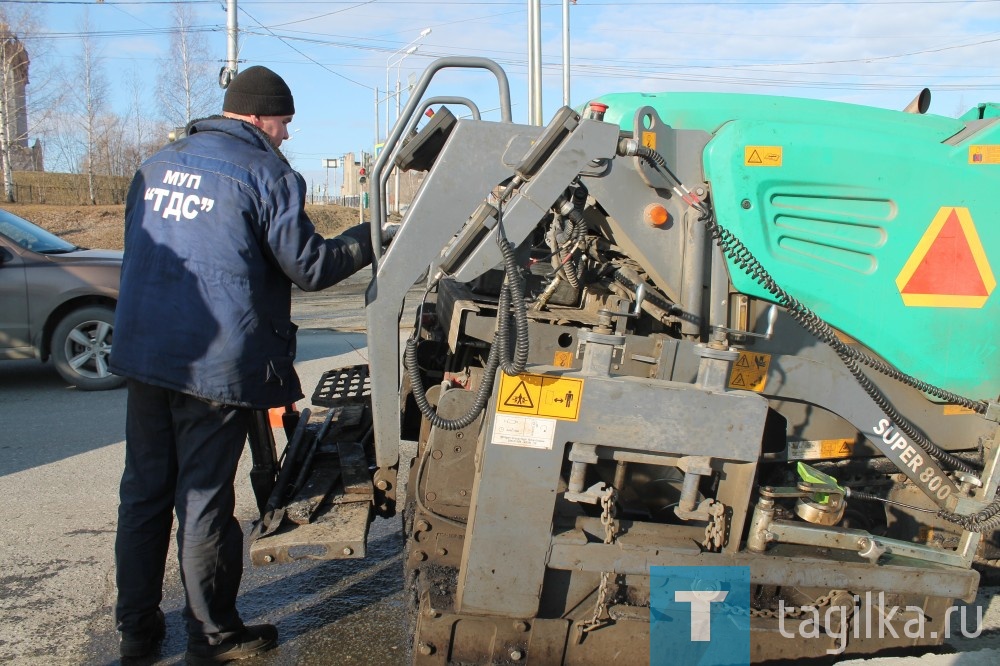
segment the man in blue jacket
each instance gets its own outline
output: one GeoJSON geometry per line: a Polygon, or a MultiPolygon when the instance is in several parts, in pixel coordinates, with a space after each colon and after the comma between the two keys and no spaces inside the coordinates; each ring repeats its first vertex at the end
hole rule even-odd
{"type": "Polygon", "coordinates": [[[283,79],[270,70],[260,66],[246,69],[233,79],[224,97],[223,115],[191,122],[186,137],[163,148],[143,163],[132,182],[126,204],[125,251],[111,362],[111,371],[128,378],[125,468],[121,483],[116,555],[118,595],[116,613],[122,657],[140,657],[152,652],[165,630],[159,606],[174,509],[178,518],[178,554],[187,603],[184,613],[188,634],[187,663],[218,663],[250,656],[277,645],[277,631],[273,625],[244,626],[236,607],[243,557],[243,533],[234,515],[234,480],[253,410],[291,404],[303,396],[294,367],[296,328],[290,318],[292,283],[309,292],[329,287],[371,263],[370,226],[361,224],[332,239],[321,238],[304,211],[306,184],[278,150],[294,114],[293,96],[283,79]]]}

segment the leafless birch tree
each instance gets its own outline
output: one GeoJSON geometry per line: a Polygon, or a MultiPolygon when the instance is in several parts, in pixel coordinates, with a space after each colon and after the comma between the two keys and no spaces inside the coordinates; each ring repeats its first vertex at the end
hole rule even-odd
{"type": "Polygon", "coordinates": [[[222,93],[217,82],[216,59],[212,58],[202,30],[194,24],[195,16],[190,4],[174,3],[172,11],[174,20],[170,51],[162,66],[158,84],[158,97],[164,119],[174,127],[184,127],[192,120],[218,112],[222,93]]]}

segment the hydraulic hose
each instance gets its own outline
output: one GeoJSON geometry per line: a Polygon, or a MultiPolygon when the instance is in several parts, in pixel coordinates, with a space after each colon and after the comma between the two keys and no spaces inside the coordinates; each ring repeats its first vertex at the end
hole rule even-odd
{"type": "Polygon", "coordinates": [[[405,369],[410,380],[413,399],[419,410],[432,426],[449,431],[460,430],[472,424],[483,411],[492,393],[496,372],[500,367],[507,375],[517,375],[524,371],[529,353],[529,337],[527,311],[524,297],[525,280],[517,263],[513,245],[504,236],[502,222],[502,210],[498,208],[497,242],[501,250],[506,276],[498,298],[497,315],[497,330],[484,369],[484,373],[473,404],[467,413],[456,419],[448,419],[441,417],[427,399],[417,360],[417,339],[419,328],[415,329],[406,342],[403,359],[405,369]],[[515,335],[513,359],[509,354],[510,344],[510,323],[512,302],[515,335]]]}
{"type": "Polygon", "coordinates": [[[990,532],[1000,526],[1000,495],[997,495],[990,503],[977,513],[968,515],[962,515],[942,510],[937,512],[936,516],[956,524],[968,531],[980,533],[990,532]]]}
{"type": "MultiPolygon", "coordinates": [[[[718,224],[710,210],[705,210],[700,219],[724,253],[769,293],[788,311],[789,315],[813,335],[831,347],[865,391],[885,414],[894,422],[901,431],[933,458],[953,469],[971,473],[976,471],[967,462],[936,445],[916,430],[910,422],[894,408],[884,395],[858,365],[855,351],[839,339],[831,327],[806,306],[782,289],[743,243],[733,234],[718,224]]],[[[897,371],[900,376],[917,381],[897,371]]],[[[856,353],[870,359],[866,354],[856,353]]]]}
{"type": "Polygon", "coordinates": [[[459,430],[473,423],[485,407],[491,394],[496,371],[499,365],[499,349],[497,344],[493,345],[488,356],[482,381],[479,387],[475,401],[469,411],[464,415],[456,419],[449,419],[439,416],[435,408],[428,402],[417,362],[417,342],[414,335],[407,339],[404,354],[404,364],[411,382],[412,396],[421,414],[435,427],[448,431],[459,430]]]}
{"type": "Polygon", "coordinates": [[[557,274],[562,276],[573,289],[579,290],[583,272],[583,262],[574,258],[576,253],[584,243],[586,236],[586,224],[583,211],[587,196],[587,190],[581,185],[573,189],[572,200],[561,199],[556,205],[560,208],[557,212],[565,217],[569,223],[567,239],[564,243],[566,254],[557,246],[555,250],[555,266],[557,270],[557,274]]]}
{"type": "Polygon", "coordinates": [[[938,517],[958,525],[967,531],[981,533],[993,531],[1000,525],[1000,496],[994,498],[992,502],[975,514],[963,515],[941,510],[930,509],[911,505],[888,499],[869,493],[848,488],[845,497],[878,502],[901,506],[912,510],[935,514],[938,517]]]}
{"type": "Polygon", "coordinates": [[[501,291],[501,296],[498,306],[498,330],[494,346],[500,348],[499,359],[500,367],[505,374],[513,376],[522,373],[526,365],[529,351],[529,337],[527,311],[525,300],[525,282],[524,277],[516,261],[513,245],[498,233],[498,240],[507,276],[501,291]],[[515,328],[514,350],[513,359],[508,355],[509,351],[510,305],[513,304],[513,316],[515,328]]]}
{"type": "Polygon", "coordinates": [[[662,171],[678,185],[673,189],[687,203],[701,212],[700,219],[724,254],[770,294],[788,311],[790,316],[812,334],[831,347],[865,391],[898,428],[931,457],[953,469],[970,473],[978,472],[965,461],[936,445],[916,430],[910,422],[892,406],[884,395],[858,365],[859,361],[885,375],[942,399],[985,413],[987,406],[984,402],[971,400],[928,384],[899,371],[885,363],[847,345],[838,338],[831,327],[810,309],[781,288],[740,239],[717,223],[712,210],[691,193],[667,166],[664,158],[654,150],[641,145],[634,139],[623,138],[619,142],[618,153],[622,155],[637,155],[645,159],[662,171]]]}

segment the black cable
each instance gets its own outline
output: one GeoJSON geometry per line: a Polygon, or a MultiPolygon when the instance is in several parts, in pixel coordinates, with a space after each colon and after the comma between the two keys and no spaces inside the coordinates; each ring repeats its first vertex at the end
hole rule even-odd
{"type": "Polygon", "coordinates": [[[806,306],[782,289],[743,243],[733,234],[717,223],[711,211],[707,210],[700,218],[725,255],[735,263],[776,299],[779,304],[785,307],[791,317],[815,337],[829,345],[840,358],[862,388],[901,431],[933,458],[957,470],[974,474],[976,470],[965,461],[944,450],[919,433],[913,425],[891,405],[882,392],[859,367],[852,349],[838,338],[831,327],[806,306]]]}
{"type": "Polygon", "coordinates": [[[526,307],[524,299],[525,283],[524,277],[516,263],[513,246],[502,231],[502,201],[498,208],[498,220],[497,241],[504,259],[506,275],[499,297],[497,315],[497,331],[486,362],[482,379],[478,388],[475,401],[467,413],[456,419],[448,419],[441,417],[427,399],[417,360],[417,327],[406,342],[403,360],[411,385],[412,396],[419,410],[432,426],[449,431],[460,430],[472,424],[482,412],[492,394],[497,370],[502,367],[505,373],[513,375],[520,374],[525,368],[529,351],[529,337],[526,307]],[[514,298],[515,346],[513,358],[509,356],[511,304],[514,298]]]}
{"type": "Polygon", "coordinates": [[[978,471],[961,459],[946,451],[929,440],[892,406],[884,395],[866,374],[857,365],[858,361],[891,378],[947,401],[964,406],[981,414],[985,413],[988,405],[982,401],[974,401],[918,380],[842,342],[831,327],[810,309],[785,291],[773,278],[740,239],[719,224],[715,218],[713,210],[689,194],[680,179],[669,169],[664,158],[654,150],[628,139],[620,139],[618,154],[634,154],[645,159],[674,181],[681,190],[674,189],[685,201],[701,212],[700,219],[724,254],[770,294],[788,311],[790,316],[811,334],[831,347],[866,393],[900,430],[934,459],[954,469],[970,473],[978,471]]]}

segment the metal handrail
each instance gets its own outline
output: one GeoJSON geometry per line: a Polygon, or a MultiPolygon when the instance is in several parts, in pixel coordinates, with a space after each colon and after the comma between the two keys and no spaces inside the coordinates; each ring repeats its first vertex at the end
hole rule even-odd
{"type": "Polygon", "coordinates": [[[381,226],[386,220],[383,202],[385,198],[385,182],[389,177],[382,178],[385,167],[395,155],[405,128],[409,127],[414,118],[418,120],[426,106],[417,115],[416,111],[433,76],[442,69],[457,68],[485,69],[493,73],[497,80],[499,89],[501,120],[508,123],[512,122],[510,88],[506,74],[496,62],[487,58],[451,56],[437,59],[429,65],[422,75],[405,107],[386,141],[373,169],[369,186],[372,210],[371,217],[371,234],[373,250],[372,272],[374,276],[377,272],[378,262],[382,255],[381,226]]]}

